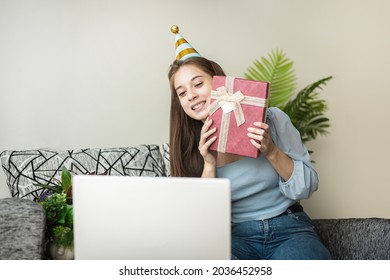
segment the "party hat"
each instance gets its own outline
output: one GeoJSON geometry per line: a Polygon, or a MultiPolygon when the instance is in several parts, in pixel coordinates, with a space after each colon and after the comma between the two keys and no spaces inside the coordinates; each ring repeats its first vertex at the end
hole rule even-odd
{"type": "Polygon", "coordinates": [[[175,25],[174,24],[171,28],[171,32],[175,34],[176,34],[175,44],[176,50],[176,60],[184,60],[190,57],[200,57],[200,55],[184,38],[179,32],[179,27],[175,25]]]}

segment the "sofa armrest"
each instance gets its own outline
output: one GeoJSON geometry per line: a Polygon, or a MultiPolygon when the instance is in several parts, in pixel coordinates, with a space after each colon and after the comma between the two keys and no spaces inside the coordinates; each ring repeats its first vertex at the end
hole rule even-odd
{"type": "Polygon", "coordinates": [[[42,207],[37,203],[29,200],[17,198],[4,198],[0,200],[0,259],[17,260],[24,259],[29,260],[38,259],[42,259],[43,255],[43,247],[45,228],[45,213],[42,207]]]}
{"type": "Polygon", "coordinates": [[[390,219],[378,218],[349,218],[347,219],[318,219],[313,221],[317,233],[324,244],[330,251],[334,259],[349,260],[390,260],[390,219]]]}

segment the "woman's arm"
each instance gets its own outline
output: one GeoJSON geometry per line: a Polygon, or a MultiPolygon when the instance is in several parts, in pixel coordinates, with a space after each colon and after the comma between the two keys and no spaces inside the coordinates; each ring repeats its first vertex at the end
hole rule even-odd
{"type": "Polygon", "coordinates": [[[306,148],[302,142],[299,132],[293,125],[287,114],[277,108],[269,108],[267,116],[267,124],[261,123],[249,129],[248,130],[248,135],[251,139],[252,144],[257,147],[264,156],[266,156],[270,163],[278,173],[280,177],[279,187],[281,192],[287,197],[295,200],[307,198],[318,189],[318,176],[311,162],[310,156],[306,148]]]}

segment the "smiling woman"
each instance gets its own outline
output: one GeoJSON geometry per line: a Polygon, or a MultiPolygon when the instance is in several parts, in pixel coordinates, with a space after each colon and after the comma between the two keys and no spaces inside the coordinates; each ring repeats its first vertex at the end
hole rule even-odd
{"type": "Polygon", "coordinates": [[[171,169],[171,176],[201,176],[203,169],[203,157],[199,154],[198,145],[202,126],[208,115],[208,107],[210,103],[211,85],[212,77],[216,75],[225,76],[224,72],[220,65],[212,61],[202,57],[191,57],[185,60],[175,60],[172,64],[168,75],[171,87],[170,131],[171,169]]]}
{"type": "MultiPolygon", "coordinates": [[[[331,255],[314,230],[312,222],[300,204],[300,200],[309,198],[318,188],[318,176],[311,162],[309,153],[303,144],[298,131],[293,125],[288,115],[276,107],[268,108],[265,119],[259,115],[247,123],[241,143],[247,143],[258,152],[254,158],[240,154],[211,149],[211,145],[215,143],[222,126],[216,125],[219,120],[209,119],[212,89],[217,76],[226,76],[221,67],[215,62],[194,54],[194,50],[182,36],[176,36],[177,54],[168,74],[171,92],[170,145],[170,176],[186,177],[227,178],[231,183],[232,259],[330,259],[331,255]],[[179,55],[186,53],[186,47],[190,48],[188,57],[179,55]],[[272,242],[263,242],[271,238],[272,242]]],[[[223,110],[220,118],[230,118],[232,110],[223,110]]],[[[243,96],[249,92],[240,87],[244,91],[243,96]]],[[[226,126],[230,126],[230,121],[226,121],[226,126]]],[[[233,133],[225,137],[234,137],[233,133]]],[[[237,101],[240,105],[244,101],[237,101]]],[[[245,110],[240,107],[243,114],[245,110]]],[[[229,89],[234,87],[230,84],[229,89]]]]}

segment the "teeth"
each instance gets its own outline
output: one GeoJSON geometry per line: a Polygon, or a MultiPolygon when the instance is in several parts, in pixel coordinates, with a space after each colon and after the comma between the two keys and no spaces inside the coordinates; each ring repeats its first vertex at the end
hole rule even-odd
{"type": "Polygon", "coordinates": [[[202,102],[198,103],[193,106],[192,105],[192,110],[195,110],[202,106],[204,103],[205,105],[205,102],[202,102]]]}

